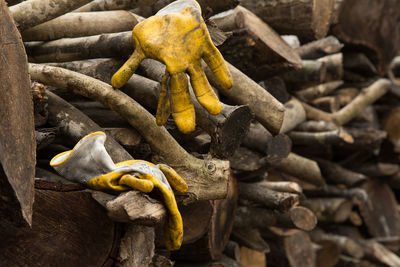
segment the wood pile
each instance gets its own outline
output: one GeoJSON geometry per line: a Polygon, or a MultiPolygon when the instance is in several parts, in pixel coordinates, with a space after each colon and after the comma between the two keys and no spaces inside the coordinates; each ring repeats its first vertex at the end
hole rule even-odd
{"type": "Polygon", "coordinates": [[[227,91],[221,89],[211,70],[204,64],[203,69],[223,104],[221,114],[214,116],[208,114],[195,100],[197,130],[187,135],[180,133],[171,119],[164,128],[156,125],[154,116],[165,66],[151,59],[144,60],[129,82],[119,91],[110,86],[110,78],[132,52],[131,30],[136,24],[171,2],[167,0],[27,0],[0,0],[0,126],[0,262],[5,266],[200,266],[324,266],[400,266],[400,22],[400,2],[395,0],[357,0],[285,1],[249,0],[199,1],[212,38],[226,60],[234,81],[233,87],[227,91]],[[115,162],[136,158],[169,164],[188,182],[189,192],[176,194],[184,225],[184,238],[181,250],[170,252],[163,247],[163,227],[167,213],[158,192],[146,194],[132,190],[119,195],[91,190],[58,176],[48,164],[54,155],[72,148],[86,134],[100,130],[107,133],[106,148],[115,162]]]}

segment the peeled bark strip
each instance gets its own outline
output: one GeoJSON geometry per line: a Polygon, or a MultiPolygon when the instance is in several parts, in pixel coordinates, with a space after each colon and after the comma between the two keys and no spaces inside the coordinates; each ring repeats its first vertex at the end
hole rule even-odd
{"type": "Polygon", "coordinates": [[[364,1],[355,0],[343,1],[339,10],[337,23],[333,29],[333,33],[340,39],[350,44],[363,46],[368,48],[368,55],[376,65],[379,72],[382,76],[387,73],[389,64],[399,51],[400,45],[400,27],[398,23],[400,16],[400,3],[395,0],[381,1],[377,0],[371,1],[366,6],[364,1]],[[391,12],[385,16],[380,16],[384,10],[391,10],[391,12]],[[369,25],[365,27],[360,27],[360,25],[369,25]]]}
{"type": "Polygon", "coordinates": [[[117,33],[111,33],[91,36],[87,37],[67,38],[41,43],[43,42],[29,42],[25,43],[25,46],[30,62],[35,62],[39,63],[46,62],[63,62],[95,58],[100,58],[118,56],[127,56],[132,53],[134,46],[133,48],[132,34],[130,30],[125,32],[117,33]]]}
{"type": "Polygon", "coordinates": [[[228,91],[221,88],[217,80],[208,66],[204,68],[207,77],[211,84],[219,90],[219,92],[231,99],[239,105],[248,105],[258,121],[269,131],[274,134],[278,134],[282,124],[285,110],[283,105],[272,96],[263,88],[232,65],[226,62],[234,81],[233,85],[228,91]]]}
{"type": "Polygon", "coordinates": [[[89,0],[29,0],[16,5],[10,7],[10,11],[18,27],[21,32],[27,29],[50,20],[57,17],[69,12],[91,1],[89,0]]]}
{"type": "Polygon", "coordinates": [[[302,1],[298,0],[292,1],[287,1],[281,0],[272,2],[265,0],[261,1],[255,0],[240,0],[241,4],[253,12],[281,34],[290,34],[297,35],[302,40],[313,40],[323,38],[328,32],[333,11],[333,0],[313,1],[302,1]]]}
{"type": "Polygon", "coordinates": [[[34,120],[34,114],[30,80],[28,72],[26,56],[20,36],[5,2],[0,0],[0,91],[1,95],[0,100],[0,123],[1,127],[0,136],[0,211],[3,218],[6,218],[12,222],[23,225],[27,224],[32,225],[32,208],[34,200],[34,180],[36,159],[35,158],[36,150],[34,120]]]}
{"type": "Polygon", "coordinates": [[[74,91],[87,97],[92,98],[100,102],[114,110],[127,119],[130,124],[143,136],[150,145],[155,153],[160,157],[157,161],[162,161],[168,164],[178,172],[188,184],[189,188],[186,201],[213,199],[225,198],[227,191],[229,168],[229,162],[213,159],[202,160],[195,158],[186,152],[164,128],[156,125],[155,118],[136,102],[118,90],[116,90],[109,85],[97,80],[81,74],[60,68],[34,64],[30,64],[30,73],[32,78],[57,87],[74,90],[74,91]]]}
{"type": "Polygon", "coordinates": [[[232,31],[232,34],[219,48],[225,59],[252,78],[258,80],[265,78],[266,74],[271,75],[284,71],[293,69],[297,69],[301,67],[301,62],[300,58],[288,44],[271,28],[254,14],[242,6],[238,6],[234,10],[215,16],[212,18],[221,30],[226,31],[232,31]],[[249,46],[250,42],[254,45],[249,46]]]}
{"type": "Polygon", "coordinates": [[[107,33],[114,33],[132,30],[138,22],[135,16],[130,12],[122,10],[117,11],[89,12],[69,13],[29,29],[22,32],[22,37],[24,41],[47,41],[65,38],[69,38],[89,36],[107,33]]]}
{"type": "Polygon", "coordinates": [[[75,10],[74,12],[85,12],[102,11],[111,10],[132,9],[141,6],[151,5],[155,3],[157,1],[155,0],[95,0],[75,10]]]}
{"type": "Polygon", "coordinates": [[[282,211],[287,211],[292,207],[298,204],[300,199],[299,195],[285,192],[280,192],[274,191],[268,188],[262,183],[239,183],[239,193],[240,197],[245,199],[250,200],[270,208],[274,208],[278,209],[282,211]]]}
{"type": "Polygon", "coordinates": [[[282,160],[282,162],[276,167],[280,170],[294,176],[299,179],[308,182],[317,186],[322,186],[325,182],[321,174],[321,172],[316,162],[312,160],[302,157],[294,153],[290,153],[288,157],[282,160]]]}
{"type": "Polygon", "coordinates": [[[337,38],[333,36],[330,36],[311,42],[305,44],[294,50],[299,54],[299,56],[303,59],[317,59],[321,57],[325,56],[329,54],[333,54],[339,52],[343,46],[337,38]]]}
{"type": "Polygon", "coordinates": [[[340,223],[346,221],[350,215],[353,206],[352,202],[346,199],[342,198],[309,198],[302,203],[303,205],[313,211],[317,217],[319,221],[329,223],[340,223]]]}
{"type": "Polygon", "coordinates": [[[379,79],[368,87],[363,89],[359,95],[351,102],[343,108],[337,112],[333,114],[327,113],[312,107],[304,103],[303,104],[308,119],[317,120],[321,120],[333,122],[338,125],[343,125],[350,121],[365,108],[377,100],[385,94],[389,89],[392,84],[389,80],[385,79],[379,79]]]}

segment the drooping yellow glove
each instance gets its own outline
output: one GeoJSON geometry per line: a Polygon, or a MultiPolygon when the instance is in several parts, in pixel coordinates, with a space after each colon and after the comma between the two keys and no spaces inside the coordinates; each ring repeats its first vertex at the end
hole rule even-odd
{"type": "Polygon", "coordinates": [[[163,62],[166,66],[166,72],[163,78],[156,116],[156,123],[163,126],[171,113],[179,130],[184,133],[189,133],[195,129],[195,111],[190,98],[186,73],[189,74],[194,93],[200,104],[211,114],[215,115],[221,112],[221,105],[210,85],[201,67],[201,58],[205,61],[211,69],[223,88],[229,89],[233,83],[229,70],[222,56],[212,42],[206,26],[201,16],[201,10],[199,4],[193,0],[178,0],[164,8],[155,15],[136,25],[132,32],[132,36],[135,46],[135,51],[120,69],[112,76],[111,83],[113,87],[120,88],[127,82],[144,58],[151,58],[163,62]]]}
{"type": "Polygon", "coordinates": [[[168,250],[175,250],[180,248],[183,236],[183,225],[181,216],[179,212],[171,185],[180,192],[186,192],[188,187],[184,180],[170,167],[164,164],[155,165],[149,162],[141,160],[129,160],[114,164],[111,158],[104,147],[104,142],[106,137],[103,132],[96,132],[86,136],[79,141],[72,150],[64,152],[55,156],[51,161],[50,164],[56,171],[66,178],[70,180],[86,184],[90,187],[97,190],[107,190],[124,191],[133,188],[145,192],[150,192],[154,187],[158,188],[163,196],[165,204],[169,212],[169,216],[165,226],[165,243],[168,250]]]}

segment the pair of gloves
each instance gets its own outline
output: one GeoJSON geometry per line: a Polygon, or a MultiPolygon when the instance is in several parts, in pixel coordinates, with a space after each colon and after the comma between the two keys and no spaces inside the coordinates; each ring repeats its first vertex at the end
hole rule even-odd
{"type": "Polygon", "coordinates": [[[186,192],[188,187],[185,181],[170,167],[164,164],[155,165],[149,162],[142,160],[131,160],[120,162],[115,164],[105,149],[104,144],[106,137],[105,133],[101,132],[94,132],[84,137],[77,143],[73,149],[56,155],[51,161],[50,164],[57,172],[68,180],[85,184],[91,188],[97,190],[104,190],[125,191],[133,188],[144,192],[148,192],[152,191],[154,187],[158,188],[162,195],[169,214],[165,227],[165,244],[168,250],[175,250],[180,248],[183,236],[183,225],[181,216],[179,212],[173,191],[170,185],[180,192],[186,192]]]}
{"type": "Polygon", "coordinates": [[[113,87],[120,88],[128,81],[143,59],[150,58],[160,61],[166,65],[166,71],[162,81],[155,122],[159,125],[164,125],[171,113],[179,130],[184,133],[191,133],[195,128],[195,111],[189,93],[187,73],[189,74],[194,93],[199,103],[212,115],[218,115],[221,111],[221,105],[216,95],[210,85],[201,67],[201,58],[206,62],[224,89],[229,89],[233,83],[229,70],[222,56],[212,42],[207,27],[202,19],[200,5],[194,0],[178,0],[163,8],[155,15],[137,24],[133,30],[132,34],[135,50],[131,56],[119,70],[112,76],[111,83],[113,87]]]}

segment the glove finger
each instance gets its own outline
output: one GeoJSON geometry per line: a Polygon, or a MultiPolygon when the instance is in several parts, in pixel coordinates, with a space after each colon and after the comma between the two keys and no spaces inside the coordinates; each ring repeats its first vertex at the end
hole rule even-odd
{"type": "Polygon", "coordinates": [[[167,221],[164,226],[164,236],[166,248],[171,251],[176,250],[178,250],[181,246],[183,238],[183,224],[182,219],[180,214],[174,215],[170,214],[167,221]]]}
{"type": "Polygon", "coordinates": [[[112,76],[111,81],[111,85],[116,88],[121,88],[130,78],[141,62],[145,57],[145,56],[138,45],[136,45],[136,49],[130,57],[118,71],[112,76]]]}
{"type": "Polygon", "coordinates": [[[122,176],[119,182],[120,184],[128,186],[131,188],[136,189],[142,192],[150,192],[152,191],[154,186],[152,182],[148,180],[142,179],[141,175],[137,177],[127,174],[123,176],[122,176]]]}
{"type": "Polygon", "coordinates": [[[129,187],[122,185],[119,184],[120,176],[121,178],[122,174],[117,172],[109,172],[111,173],[104,174],[93,178],[88,181],[87,184],[90,188],[97,190],[112,189],[110,190],[121,191],[125,191],[129,189],[129,187]]]}
{"type": "Polygon", "coordinates": [[[225,61],[217,48],[211,43],[210,43],[204,51],[203,56],[204,60],[213,72],[223,89],[229,89],[233,84],[233,80],[231,76],[230,72],[225,61]]]}
{"type": "Polygon", "coordinates": [[[172,115],[179,130],[183,133],[188,133],[192,132],[195,128],[195,111],[193,106],[191,100],[188,89],[188,81],[187,77],[185,73],[176,73],[171,75],[170,81],[171,85],[171,97],[172,111],[172,115]]]}
{"type": "Polygon", "coordinates": [[[188,186],[184,180],[181,177],[174,169],[167,165],[163,164],[158,164],[157,166],[164,174],[168,181],[171,186],[180,192],[185,192],[188,190],[188,186]]]}
{"type": "Polygon", "coordinates": [[[161,89],[157,108],[156,117],[156,121],[157,125],[161,126],[165,124],[167,120],[171,113],[171,109],[170,98],[168,91],[169,73],[167,72],[166,71],[161,84],[161,89]]]}
{"type": "Polygon", "coordinates": [[[221,111],[221,105],[215,93],[211,87],[200,65],[196,64],[189,67],[188,71],[190,75],[190,81],[197,99],[199,102],[210,114],[215,115],[219,114],[221,111]]]}

